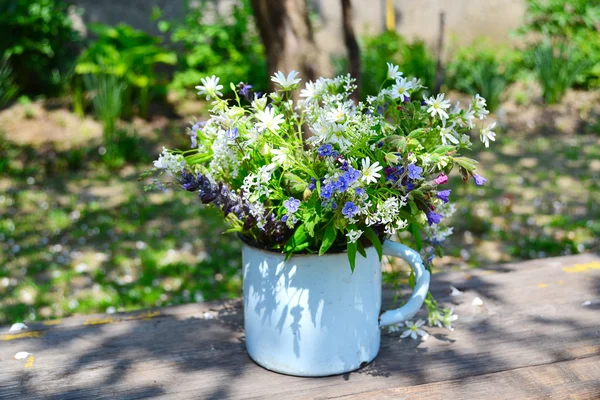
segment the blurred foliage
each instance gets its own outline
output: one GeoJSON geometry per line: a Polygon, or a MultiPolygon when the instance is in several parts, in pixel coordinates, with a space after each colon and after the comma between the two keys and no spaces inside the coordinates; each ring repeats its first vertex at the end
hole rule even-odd
{"type": "Polygon", "coordinates": [[[0,57],[10,56],[10,64],[13,70],[13,79],[21,92],[31,95],[55,95],[61,93],[65,85],[71,78],[80,39],[79,35],[73,28],[72,23],[68,16],[68,4],[62,0],[2,0],[0,4],[0,57]]]}
{"type": "Polygon", "coordinates": [[[15,83],[13,77],[13,72],[12,68],[9,63],[9,58],[10,57],[6,56],[0,60],[0,109],[4,107],[8,104],[14,99],[18,92],[18,88],[15,83]]]}
{"type": "Polygon", "coordinates": [[[386,79],[387,69],[386,62],[396,63],[405,78],[418,77],[422,80],[422,84],[432,90],[435,82],[435,62],[424,42],[420,41],[409,43],[401,36],[394,32],[388,31],[381,34],[362,38],[361,49],[361,98],[365,99],[367,95],[379,92],[381,82],[386,79]]]}
{"type": "Polygon", "coordinates": [[[133,99],[137,99],[141,116],[146,116],[149,102],[152,95],[165,95],[167,78],[159,76],[156,65],[161,64],[176,65],[177,58],[174,52],[168,51],[160,45],[161,39],[135,29],[127,25],[121,24],[114,27],[98,24],[90,24],[89,28],[97,37],[81,55],[75,69],[76,73],[80,75],[102,75],[109,74],[125,81],[127,86],[123,93],[123,113],[126,118],[132,116],[133,99]]]}
{"type": "Polygon", "coordinates": [[[475,41],[469,46],[462,47],[453,52],[453,56],[446,68],[446,84],[449,88],[467,93],[472,95],[479,94],[487,100],[488,108],[494,112],[499,106],[501,101],[501,96],[507,86],[516,80],[519,68],[522,64],[522,56],[519,52],[497,45],[493,45],[486,37],[475,41]]]}
{"type": "Polygon", "coordinates": [[[539,34],[555,43],[559,42],[569,44],[573,50],[569,57],[579,60],[587,60],[588,66],[579,73],[576,81],[578,85],[585,88],[600,87],[600,2],[585,0],[527,0],[527,8],[524,25],[519,29],[519,33],[524,34],[532,32],[539,34]]]}
{"type": "MultiPolygon", "coordinates": [[[[243,82],[251,84],[255,92],[267,90],[268,84],[266,61],[263,45],[255,27],[250,0],[243,0],[233,6],[229,16],[221,16],[210,7],[215,2],[203,0],[187,11],[184,22],[159,21],[159,29],[163,32],[171,32],[171,41],[183,47],[179,61],[179,65],[174,75],[171,87],[180,93],[191,90],[200,83],[201,78],[214,75],[219,76],[222,82],[243,82]]],[[[231,93],[231,88],[225,85],[223,93],[231,93]]],[[[155,10],[155,19],[160,17],[159,10],[155,10]]]]}
{"type": "Polygon", "coordinates": [[[542,89],[544,101],[548,104],[554,104],[559,102],[565,94],[567,89],[573,86],[574,82],[581,73],[588,68],[590,63],[575,56],[573,48],[568,46],[562,42],[554,44],[550,42],[541,42],[531,52],[531,61],[532,65],[542,89]]]}

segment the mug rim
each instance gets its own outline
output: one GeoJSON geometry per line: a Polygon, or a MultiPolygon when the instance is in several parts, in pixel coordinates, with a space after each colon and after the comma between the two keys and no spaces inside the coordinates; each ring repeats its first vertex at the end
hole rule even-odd
{"type": "MultiPolygon", "coordinates": [[[[238,232],[237,235],[244,245],[250,248],[261,251],[271,254],[286,255],[286,253],[269,247],[263,244],[257,242],[250,239],[238,232]]],[[[315,256],[319,257],[332,256],[337,256],[341,254],[347,254],[347,248],[336,247],[338,248],[330,248],[325,254],[321,255],[317,253],[311,253],[303,251],[302,252],[294,253],[292,257],[297,257],[315,256]]],[[[375,248],[372,244],[371,246],[365,247],[365,251],[375,248]]]]}

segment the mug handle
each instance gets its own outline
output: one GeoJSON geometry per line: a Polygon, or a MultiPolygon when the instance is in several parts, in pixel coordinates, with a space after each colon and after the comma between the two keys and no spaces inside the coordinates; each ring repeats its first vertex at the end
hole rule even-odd
{"type": "Polygon", "coordinates": [[[396,242],[385,240],[383,247],[383,255],[398,257],[404,259],[411,267],[415,273],[416,281],[414,290],[409,300],[400,308],[384,312],[380,317],[380,327],[396,324],[411,319],[420,309],[425,299],[428,292],[430,281],[430,273],[424,266],[420,254],[416,251],[406,246],[396,242]]]}

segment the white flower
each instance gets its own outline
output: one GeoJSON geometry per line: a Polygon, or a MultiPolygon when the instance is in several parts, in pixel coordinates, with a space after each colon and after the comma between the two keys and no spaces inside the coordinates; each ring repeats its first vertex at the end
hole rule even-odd
{"type": "Polygon", "coordinates": [[[447,127],[446,126],[446,119],[442,119],[442,127],[440,127],[440,134],[442,141],[443,144],[446,145],[448,141],[454,144],[459,144],[459,140],[455,137],[454,133],[454,129],[453,129],[455,125],[453,122],[451,126],[447,127]]]}
{"type": "Polygon", "coordinates": [[[220,78],[214,76],[201,79],[202,84],[195,87],[198,91],[198,95],[206,95],[206,100],[208,100],[212,97],[217,98],[215,97],[222,96],[222,94],[219,90],[223,89],[223,85],[218,84],[220,78]]]}
{"type": "Polygon", "coordinates": [[[309,103],[312,101],[316,94],[317,84],[311,81],[310,81],[305,84],[305,88],[300,91],[299,97],[304,98],[305,102],[309,103]]]}
{"type": "Polygon", "coordinates": [[[336,107],[329,110],[326,115],[326,120],[331,123],[337,123],[335,124],[343,123],[346,119],[350,112],[349,108],[343,103],[339,103],[336,107]]]}
{"type": "Polygon", "coordinates": [[[179,176],[183,170],[186,164],[183,156],[179,154],[175,155],[171,153],[165,148],[163,146],[163,151],[158,160],[154,160],[154,166],[159,169],[163,169],[173,176],[179,176]]]}
{"type": "Polygon", "coordinates": [[[453,331],[454,329],[452,326],[452,322],[456,321],[458,319],[458,315],[453,314],[454,310],[454,307],[450,308],[452,309],[446,310],[445,309],[444,315],[442,318],[441,322],[445,328],[449,329],[449,330],[453,331]]]}
{"type": "Polygon", "coordinates": [[[415,340],[420,336],[425,340],[430,336],[424,329],[419,329],[424,325],[425,321],[423,320],[419,320],[414,323],[410,321],[405,322],[405,326],[408,328],[402,333],[400,337],[401,339],[405,338],[409,336],[415,340]]]}
{"type": "Polygon", "coordinates": [[[480,119],[481,120],[485,118],[489,113],[489,112],[486,108],[487,104],[486,99],[482,97],[478,94],[475,94],[477,95],[473,98],[473,102],[474,116],[480,119]]]}
{"type": "Polygon", "coordinates": [[[472,121],[475,117],[475,111],[472,107],[472,105],[469,105],[468,109],[465,111],[463,116],[462,117],[462,121],[466,123],[469,128],[472,129],[473,127],[473,121],[472,121]]]}
{"type": "Polygon", "coordinates": [[[394,79],[392,80],[398,79],[402,76],[402,72],[399,72],[399,67],[389,62],[387,64],[388,68],[387,73],[387,78],[390,79],[394,79]]]}
{"type": "Polygon", "coordinates": [[[348,241],[351,243],[354,243],[362,236],[363,232],[362,230],[351,230],[345,235],[348,237],[348,241]]]}
{"type": "Polygon", "coordinates": [[[434,310],[429,312],[428,317],[428,325],[432,327],[437,326],[441,328],[442,326],[442,316],[438,308],[434,310]]]}
{"type": "Polygon", "coordinates": [[[272,161],[279,165],[286,167],[288,167],[291,165],[292,159],[289,154],[290,150],[287,148],[280,148],[278,149],[271,149],[270,151],[273,156],[272,161]]]}
{"type": "Polygon", "coordinates": [[[493,122],[493,123],[481,130],[480,137],[481,140],[484,144],[487,149],[489,146],[489,141],[495,141],[496,134],[491,130],[495,128],[497,122],[493,122]]]}
{"type": "Polygon", "coordinates": [[[368,157],[361,160],[362,166],[362,171],[361,180],[368,184],[372,183],[376,183],[378,178],[382,176],[377,172],[384,168],[380,166],[378,161],[372,164],[370,158],[368,157]]]}
{"type": "Polygon", "coordinates": [[[389,93],[390,97],[394,99],[398,98],[402,101],[411,97],[409,92],[412,88],[411,83],[404,78],[399,78],[396,82],[390,89],[389,93]]]}
{"type": "Polygon", "coordinates": [[[473,299],[472,304],[474,306],[483,306],[483,302],[481,298],[477,297],[473,299]]]}
{"type": "Polygon", "coordinates": [[[394,325],[390,325],[386,328],[388,328],[388,332],[391,333],[399,332],[401,329],[401,325],[399,324],[392,324],[394,325]]]}
{"type": "Polygon", "coordinates": [[[19,351],[21,352],[17,352],[13,357],[14,359],[19,360],[25,359],[31,355],[33,354],[23,351],[19,351]]]}
{"type": "Polygon", "coordinates": [[[23,323],[14,323],[9,330],[9,334],[11,332],[17,332],[19,331],[28,329],[28,327],[23,323]]]}
{"type": "Polygon", "coordinates": [[[450,107],[450,100],[444,100],[444,93],[439,93],[436,98],[433,97],[427,98],[423,96],[426,104],[430,106],[426,111],[431,114],[432,118],[436,116],[436,114],[442,119],[447,119],[448,115],[446,111],[444,111],[450,107]]]}
{"type": "Polygon", "coordinates": [[[274,133],[279,129],[279,125],[284,122],[284,118],[281,114],[275,115],[275,110],[271,107],[261,111],[256,112],[255,116],[259,121],[256,125],[257,128],[263,130],[269,130],[274,133]]]}
{"type": "Polygon", "coordinates": [[[276,72],[273,77],[272,76],[270,80],[280,85],[282,89],[287,90],[294,88],[294,86],[298,84],[301,80],[300,78],[294,78],[298,75],[298,71],[292,70],[287,77],[280,71],[276,72]]]}

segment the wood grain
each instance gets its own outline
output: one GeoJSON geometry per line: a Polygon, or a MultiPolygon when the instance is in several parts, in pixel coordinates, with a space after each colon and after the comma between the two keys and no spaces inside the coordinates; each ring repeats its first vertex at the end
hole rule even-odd
{"type": "MultiPolygon", "coordinates": [[[[383,333],[381,353],[372,364],[356,372],[325,378],[297,378],[269,372],[255,365],[245,353],[241,300],[216,303],[192,304],[135,313],[73,317],[53,323],[34,323],[26,332],[7,334],[8,327],[0,328],[0,399],[135,399],[151,397],[173,399],[293,399],[316,398],[384,399],[441,398],[476,399],[567,398],[600,399],[600,256],[585,254],[468,271],[454,271],[433,276],[432,290],[443,305],[454,306],[459,317],[454,331],[428,327],[431,336],[427,341],[399,340],[399,334],[383,333]],[[11,357],[20,350],[34,354],[33,360],[15,360],[11,357]],[[449,296],[451,285],[463,291],[460,296],[449,296]],[[483,306],[472,305],[475,296],[483,300],[483,306]],[[216,316],[211,321],[202,317],[207,311],[216,316]]],[[[393,306],[393,292],[386,290],[384,300],[385,306],[393,306]]]]}

